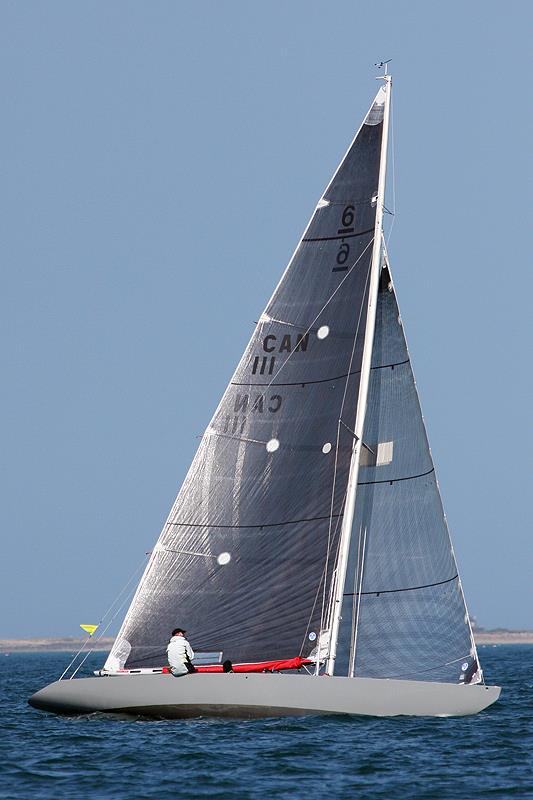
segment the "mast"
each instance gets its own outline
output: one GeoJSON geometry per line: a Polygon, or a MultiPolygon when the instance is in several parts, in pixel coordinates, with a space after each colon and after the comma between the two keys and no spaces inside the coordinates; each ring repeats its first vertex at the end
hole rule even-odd
{"type": "Polygon", "coordinates": [[[350,468],[346,494],[346,502],[340,536],[338,561],[332,601],[332,615],[330,645],[326,668],[326,674],[334,675],[337,647],[351,536],[355,507],[362,440],[367,401],[373,344],[380,271],[381,239],[385,194],[390,98],[392,76],[387,74],[385,66],[385,74],[381,76],[385,83],[384,88],[385,98],[376,212],[367,313],[360,382],[350,468]]]}

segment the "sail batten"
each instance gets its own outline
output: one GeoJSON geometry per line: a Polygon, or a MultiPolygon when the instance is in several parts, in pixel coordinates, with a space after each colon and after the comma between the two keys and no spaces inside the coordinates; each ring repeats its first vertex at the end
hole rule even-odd
{"type": "MultiPolygon", "coordinates": [[[[284,383],[280,382],[256,383],[239,383],[231,381],[231,385],[238,386],[302,386],[301,382],[284,383]]],[[[321,383],[338,380],[349,377],[351,375],[360,374],[360,370],[355,370],[355,371],[317,380],[307,380],[305,384],[321,383]]],[[[370,370],[378,369],[393,368],[408,363],[408,360],[404,361],[379,365],[371,366],[370,370]]]]}
{"type": "Polygon", "coordinates": [[[281,522],[232,525],[222,525],[211,522],[201,523],[179,522],[166,523],[167,526],[178,527],[196,527],[219,528],[229,528],[233,529],[246,528],[252,528],[275,527],[286,525],[292,525],[304,522],[309,522],[325,520],[342,516],[342,514],[327,514],[327,515],[280,521],[281,522]]]}
{"type": "Polygon", "coordinates": [[[357,592],[345,592],[344,597],[362,596],[369,595],[377,595],[413,591],[443,585],[455,580],[459,577],[457,573],[450,578],[432,583],[415,586],[391,589],[383,589],[383,588],[357,592]]]}

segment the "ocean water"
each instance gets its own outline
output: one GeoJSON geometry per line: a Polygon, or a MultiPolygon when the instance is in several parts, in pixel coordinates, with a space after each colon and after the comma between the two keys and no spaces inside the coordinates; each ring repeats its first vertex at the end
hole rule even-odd
{"type": "MultiPolygon", "coordinates": [[[[63,653],[0,655],[1,728],[0,743],[0,798],[29,800],[55,798],[143,800],[253,798],[260,796],[282,800],[301,798],[455,798],[533,798],[533,645],[482,646],[480,656],[488,682],[504,687],[498,704],[476,716],[444,719],[407,718],[315,717],[242,721],[207,719],[180,721],[153,721],[110,718],[98,714],[68,719],[34,710],[25,702],[31,693],[57,678],[70,659],[63,653]]],[[[88,668],[100,667],[103,654],[94,654],[88,668]]]]}

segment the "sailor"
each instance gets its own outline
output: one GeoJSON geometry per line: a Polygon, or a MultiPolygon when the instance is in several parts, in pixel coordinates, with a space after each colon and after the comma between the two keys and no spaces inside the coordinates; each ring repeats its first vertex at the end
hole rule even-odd
{"type": "Polygon", "coordinates": [[[167,655],[171,673],[176,677],[196,672],[196,670],[192,663],[194,656],[194,651],[185,636],[186,631],[180,627],[173,629],[171,638],[167,648],[167,655]]]}

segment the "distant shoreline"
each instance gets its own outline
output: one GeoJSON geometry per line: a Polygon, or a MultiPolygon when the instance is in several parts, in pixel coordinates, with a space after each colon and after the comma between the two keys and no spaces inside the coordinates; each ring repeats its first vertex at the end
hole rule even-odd
{"type": "Polygon", "coordinates": [[[0,653],[35,652],[70,652],[74,653],[83,648],[87,650],[97,650],[106,651],[110,649],[114,641],[114,637],[104,637],[90,641],[89,637],[82,638],[68,637],[63,637],[53,638],[4,639],[0,639],[0,653]]]}
{"type": "Polygon", "coordinates": [[[533,644],[533,631],[513,631],[491,630],[474,632],[475,641],[477,645],[490,644],[533,644]]]}
{"type": "MultiPolygon", "coordinates": [[[[23,652],[76,652],[82,648],[104,651],[110,650],[115,637],[104,637],[91,641],[86,638],[64,637],[50,638],[0,639],[0,653],[5,654],[23,652]],[[87,647],[90,643],[91,647],[87,647]]],[[[524,644],[533,644],[533,631],[487,630],[474,632],[477,645],[524,644]]]]}

